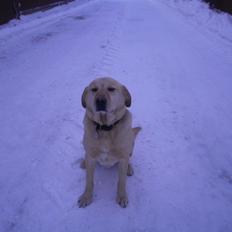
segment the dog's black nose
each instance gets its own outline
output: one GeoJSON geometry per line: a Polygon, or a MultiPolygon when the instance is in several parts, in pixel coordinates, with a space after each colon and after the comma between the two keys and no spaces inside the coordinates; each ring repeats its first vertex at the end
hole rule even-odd
{"type": "Polygon", "coordinates": [[[99,98],[97,98],[96,103],[96,110],[99,111],[106,111],[106,106],[107,102],[105,98],[103,97],[99,98]]]}

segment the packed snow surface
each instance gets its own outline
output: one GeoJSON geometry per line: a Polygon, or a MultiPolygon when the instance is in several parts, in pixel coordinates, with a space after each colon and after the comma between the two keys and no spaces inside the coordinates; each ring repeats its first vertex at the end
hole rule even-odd
{"type": "Polygon", "coordinates": [[[74,231],[97,232],[103,231],[144,232],[232,232],[232,38],[232,16],[211,11],[206,5],[198,1],[150,0],[93,0],[91,1],[75,1],[67,5],[60,6],[48,11],[25,16],[19,22],[14,20],[0,28],[0,231],[35,232],[70,232],[74,231]],[[135,172],[134,176],[128,178],[127,187],[129,198],[129,205],[125,210],[116,205],[117,168],[108,169],[98,166],[96,170],[94,200],[92,204],[83,210],[77,207],[77,199],[84,189],[85,179],[85,171],[79,168],[80,161],[84,154],[81,142],[83,133],[82,121],[84,113],[80,100],[83,89],[90,81],[99,76],[111,76],[127,86],[133,98],[131,110],[133,117],[133,124],[143,128],[137,139],[132,160],[135,172]]]}

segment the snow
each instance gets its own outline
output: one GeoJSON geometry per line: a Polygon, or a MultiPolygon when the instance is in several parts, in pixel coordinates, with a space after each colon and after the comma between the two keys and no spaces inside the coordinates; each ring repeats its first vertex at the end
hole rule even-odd
{"type": "Polygon", "coordinates": [[[58,7],[51,10],[22,17],[21,21],[13,21],[0,27],[0,158],[0,231],[36,232],[41,231],[110,231],[149,232],[153,231],[178,232],[232,231],[232,141],[232,99],[231,95],[232,51],[231,15],[214,13],[205,4],[198,1],[169,0],[165,1],[145,0],[101,0],[86,1],[82,0],[58,7]],[[80,100],[83,89],[91,80],[100,76],[111,76],[127,86],[133,97],[131,111],[133,115],[134,125],[144,128],[137,138],[133,159],[135,174],[128,179],[127,188],[129,199],[129,206],[124,210],[115,203],[117,176],[117,168],[107,169],[99,166],[96,170],[94,200],[92,204],[84,209],[77,208],[77,199],[84,189],[85,173],[79,166],[80,160],[83,156],[83,148],[81,143],[83,132],[82,120],[84,113],[80,100]]]}
{"type": "Polygon", "coordinates": [[[232,20],[232,16],[227,13],[225,13],[218,11],[218,13],[214,10],[210,9],[208,4],[202,1],[196,0],[188,0],[190,1],[182,0],[167,0],[166,3],[168,6],[173,8],[178,11],[185,16],[185,20],[186,20],[197,28],[198,31],[204,34],[208,33],[208,36],[216,42],[222,43],[221,40],[216,41],[219,37],[225,41],[223,42],[228,42],[228,46],[230,47],[232,40],[232,26],[231,28],[232,20]],[[211,37],[211,32],[212,33],[218,36],[212,36],[211,37]]]}

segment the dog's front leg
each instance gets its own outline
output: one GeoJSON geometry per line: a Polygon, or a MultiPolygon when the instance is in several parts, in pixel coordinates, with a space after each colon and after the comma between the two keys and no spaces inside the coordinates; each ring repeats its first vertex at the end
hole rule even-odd
{"type": "Polygon", "coordinates": [[[92,201],[93,196],[94,180],[94,173],[96,164],[96,160],[91,158],[92,157],[86,157],[85,163],[86,167],[86,184],[84,193],[81,195],[78,201],[79,207],[83,207],[83,208],[90,204],[92,201]]]}
{"type": "Polygon", "coordinates": [[[118,184],[117,195],[117,199],[116,199],[119,205],[124,208],[127,207],[128,201],[128,199],[126,191],[126,182],[128,166],[128,160],[124,159],[122,160],[120,160],[118,165],[119,177],[118,184]]]}

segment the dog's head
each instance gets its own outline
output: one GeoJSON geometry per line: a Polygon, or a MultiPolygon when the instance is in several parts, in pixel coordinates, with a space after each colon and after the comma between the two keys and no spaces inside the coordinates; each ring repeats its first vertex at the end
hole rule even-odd
{"type": "Polygon", "coordinates": [[[82,95],[82,105],[86,110],[87,116],[92,120],[102,125],[110,125],[122,118],[126,111],[126,107],[130,107],[131,103],[131,96],[127,88],[115,80],[111,78],[103,77],[105,78],[100,78],[96,79],[89,84],[85,89],[82,95]]]}

